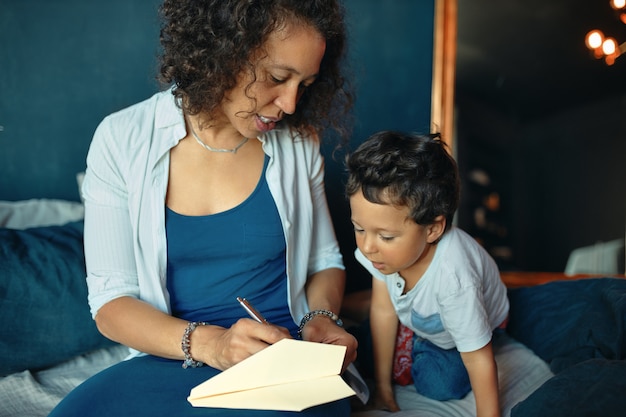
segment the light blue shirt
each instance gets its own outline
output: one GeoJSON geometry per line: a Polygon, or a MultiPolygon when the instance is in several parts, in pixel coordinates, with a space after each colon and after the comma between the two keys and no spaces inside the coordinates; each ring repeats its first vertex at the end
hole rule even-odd
{"type": "MultiPolygon", "coordinates": [[[[97,128],[87,158],[87,167],[81,193],[85,202],[85,249],[90,308],[94,317],[102,306],[113,299],[124,296],[137,297],[165,312],[170,312],[169,298],[166,286],[167,258],[164,212],[169,170],[169,151],[187,134],[183,114],[168,90],[105,118],[97,128]]],[[[330,268],[344,268],[328,208],[324,186],[324,165],[318,139],[293,136],[287,129],[276,129],[260,137],[264,151],[270,157],[266,178],[279,213],[287,245],[288,302],[292,317],[296,323],[309,311],[304,288],[309,275],[330,268]]]]}

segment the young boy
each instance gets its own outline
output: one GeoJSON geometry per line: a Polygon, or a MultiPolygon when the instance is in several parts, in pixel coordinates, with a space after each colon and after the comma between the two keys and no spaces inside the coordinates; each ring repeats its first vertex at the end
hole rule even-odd
{"type": "Polygon", "coordinates": [[[414,332],[411,375],[417,392],[433,399],[442,400],[463,398],[471,389],[475,393],[477,416],[499,416],[498,379],[491,341],[493,331],[506,321],[509,307],[506,291],[494,261],[474,239],[451,224],[459,201],[459,182],[457,165],[437,135],[421,136],[388,131],[375,134],[360,146],[347,160],[348,178],[346,189],[349,198],[357,246],[355,256],[373,275],[370,317],[374,356],[376,387],[375,405],[394,411],[399,410],[392,390],[392,368],[398,320],[414,332]]]}

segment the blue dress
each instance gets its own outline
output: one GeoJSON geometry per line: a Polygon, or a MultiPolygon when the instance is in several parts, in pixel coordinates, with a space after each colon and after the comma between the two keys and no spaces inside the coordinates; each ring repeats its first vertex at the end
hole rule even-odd
{"type": "MultiPolygon", "coordinates": [[[[168,260],[168,289],[173,316],[190,321],[204,321],[228,328],[240,318],[249,316],[236,300],[238,296],[247,298],[270,322],[288,328],[294,337],[298,329],[290,314],[287,302],[286,247],[281,222],[273,199],[265,179],[266,159],[263,174],[255,190],[242,204],[228,211],[208,216],[183,216],[166,208],[166,224],[168,260]]],[[[208,366],[183,369],[181,360],[173,360],[147,355],[121,362],[90,378],[70,393],[53,411],[49,417],[95,417],[148,416],[152,417],[233,416],[261,416],[266,417],[296,415],[328,417],[333,416],[348,416],[350,412],[350,400],[345,399],[313,407],[298,413],[263,410],[204,408],[193,408],[186,399],[192,388],[221,372],[208,366]]]]}

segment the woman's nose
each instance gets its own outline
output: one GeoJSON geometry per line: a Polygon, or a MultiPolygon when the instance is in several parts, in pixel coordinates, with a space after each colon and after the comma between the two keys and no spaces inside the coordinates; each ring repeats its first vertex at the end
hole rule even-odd
{"type": "Polygon", "coordinates": [[[295,112],[298,100],[300,96],[300,91],[297,84],[294,86],[286,85],[285,86],[280,93],[276,98],[274,102],[285,114],[292,114],[295,112]]]}

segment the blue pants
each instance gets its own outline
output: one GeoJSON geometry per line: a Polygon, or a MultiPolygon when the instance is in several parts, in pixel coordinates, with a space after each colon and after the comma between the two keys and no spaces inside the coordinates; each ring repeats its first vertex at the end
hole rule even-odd
{"type": "Polygon", "coordinates": [[[420,337],[414,336],[412,355],[413,362],[411,370],[414,385],[417,392],[429,398],[441,401],[464,398],[471,390],[469,376],[463,363],[460,354],[456,348],[446,350],[438,347],[427,340],[420,337]]]}
{"type": "Polygon", "coordinates": [[[309,417],[350,416],[350,398],[306,409],[302,413],[258,410],[199,408],[192,407],[187,400],[190,389],[220,372],[215,369],[207,366],[196,368],[183,369],[180,361],[169,360],[150,356],[143,356],[119,363],[95,375],[73,390],[52,412],[48,417],[102,417],[139,416],[154,417],[236,416],[274,417],[281,416],[305,416],[309,417]]]}

